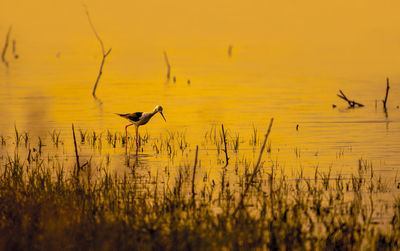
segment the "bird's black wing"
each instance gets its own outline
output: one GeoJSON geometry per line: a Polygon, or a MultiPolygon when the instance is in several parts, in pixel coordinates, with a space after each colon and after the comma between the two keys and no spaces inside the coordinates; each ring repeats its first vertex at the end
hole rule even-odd
{"type": "Polygon", "coordinates": [[[130,121],[135,122],[139,121],[141,116],[142,116],[143,112],[134,112],[136,113],[121,114],[117,114],[120,116],[130,120],[130,121]]]}

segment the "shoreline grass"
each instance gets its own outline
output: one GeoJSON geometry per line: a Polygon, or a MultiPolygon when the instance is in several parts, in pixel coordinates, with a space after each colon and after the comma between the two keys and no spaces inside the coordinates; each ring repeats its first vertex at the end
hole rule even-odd
{"type": "MultiPolygon", "coordinates": [[[[252,167],[258,158],[232,161],[227,167],[219,166],[220,180],[212,178],[202,162],[201,149],[196,164],[194,150],[183,134],[172,132],[154,139],[147,133],[141,139],[141,147],[155,148],[173,158],[190,153],[186,163],[158,168],[156,174],[130,165],[130,171],[121,175],[110,171],[106,161],[98,163],[88,161],[78,177],[74,172],[72,164],[64,161],[51,150],[67,143],[55,133],[51,134],[52,145],[44,146],[41,137],[38,144],[34,144],[32,137],[26,136],[26,144],[17,144],[13,154],[6,154],[2,150],[0,173],[0,250],[51,250],[60,248],[68,250],[107,250],[111,249],[126,250],[246,250],[250,249],[265,250],[275,249],[298,250],[373,250],[382,249],[395,250],[400,248],[400,197],[394,198],[393,203],[378,206],[380,195],[391,189],[375,172],[371,163],[363,159],[355,163],[357,172],[348,177],[333,174],[330,167],[326,172],[316,167],[314,177],[306,177],[301,169],[292,177],[287,176],[277,162],[259,162],[259,167],[254,173],[252,167]],[[18,147],[30,148],[26,154],[18,151],[18,147]]],[[[97,151],[102,151],[102,144],[108,144],[113,148],[124,148],[123,137],[117,133],[107,132],[107,134],[80,131],[82,143],[97,151]]],[[[223,140],[215,129],[204,137],[209,137],[208,144],[219,147],[220,155],[224,159],[223,140]]],[[[5,137],[3,148],[16,143],[5,137]]],[[[18,141],[22,134],[15,129],[18,141]]],[[[106,159],[111,157],[102,152],[106,159]]],[[[234,145],[228,152],[234,152],[234,145]]]]}

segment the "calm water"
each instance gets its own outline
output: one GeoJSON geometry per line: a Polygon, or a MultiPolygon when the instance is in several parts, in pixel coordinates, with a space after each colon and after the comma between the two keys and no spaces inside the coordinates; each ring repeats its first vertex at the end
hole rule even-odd
{"type": "MultiPolygon", "coordinates": [[[[395,79],[392,83],[386,117],[379,100],[376,109],[374,100],[383,98],[385,90],[385,80],[377,81],[310,78],[269,78],[267,72],[256,71],[243,67],[251,62],[241,62],[240,54],[228,59],[223,47],[219,55],[201,63],[191,60],[180,62],[181,67],[173,68],[173,75],[176,75],[177,82],[166,82],[162,56],[147,63],[149,72],[148,76],[133,76],[116,81],[111,81],[107,73],[112,67],[112,56],[110,56],[110,66],[106,65],[104,77],[98,87],[98,96],[101,102],[93,99],[91,93],[95,71],[97,61],[93,60],[94,67],[69,65],[63,58],[52,57],[47,63],[36,65],[25,64],[22,60],[13,62],[9,70],[1,69],[0,112],[3,118],[0,123],[1,135],[14,136],[14,124],[22,131],[28,131],[33,136],[49,137],[49,132],[59,129],[66,140],[71,140],[71,123],[84,130],[123,132],[126,121],[116,116],[115,112],[121,113],[139,111],[151,111],[157,103],[165,108],[166,124],[158,114],[146,126],[141,128],[141,132],[148,132],[152,138],[175,131],[184,132],[193,150],[196,144],[201,144],[205,133],[214,125],[219,128],[222,122],[229,131],[232,137],[238,134],[240,138],[240,150],[252,152],[252,148],[248,142],[255,127],[261,138],[271,117],[276,118],[271,137],[272,154],[271,159],[277,160],[286,168],[313,168],[317,166],[328,168],[331,164],[335,170],[346,173],[356,168],[358,159],[362,158],[372,161],[375,168],[385,176],[393,176],[398,172],[400,161],[400,111],[396,106],[400,96],[395,79]],[[347,109],[347,104],[335,96],[340,87],[348,95],[367,106],[359,109],[347,109]],[[60,74],[68,67],[72,67],[71,75],[60,74]],[[332,104],[337,104],[336,109],[332,108],[332,104]],[[299,131],[295,130],[298,123],[299,131]],[[191,83],[187,84],[189,78],[191,83]]],[[[151,149],[146,149],[146,154],[153,154],[151,149]]]]}
{"type": "MultiPolygon", "coordinates": [[[[110,7],[106,2],[88,3],[93,20],[107,48],[114,48],[106,62],[97,93],[100,101],[93,100],[91,93],[101,58],[100,50],[79,3],[70,2],[57,5],[44,1],[35,2],[23,1],[22,5],[7,3],[1,16],[0,37],[4,37],[9,24],[13,24],[12,39],[16,39],[19,60],[11,59],[10,50],[7,55],[11,68],[0,65],[0,135],[12,138],[15,124],[21,131],[28,131],[33,138],[49,138],[49,131],[60,130],[64,141],[63,151],[73,155],[70,123],[83,130],[122,132],[127,122],[113,114],[140,111],[150,111],[157,105],[163,105],[167,124],[157,115],[140,132],[147,132],[154,139],[170,132],[184,132],[192,150],[204,141],[204,134],[213,126],[225,125],[231,138],[239,135],[240,142],[238,158],[243,155],[253,156],[255,151],[248,143],[254,127],[262,138],[270,118],[274,117],[275,121],[270,139],[272,152],[265,159],[279,162],[283,168],[296,171],[302,168],[312,173],[316,166],[326,171],[331,165],[334,172],[353,173],[361,157],[372,162],[376,171],[388,179],[395,178],[400,167],[400,96],[398,62],[399,47],[396,43],[400,38],[393,30],[399,29],[398,15],[388,15],[397,8],[371,1],[362,6],[338,2],[327,8],[311,2],[304,5],[294,2],[292,6],[267,5],[260,0],[245,6],[219,1],[210,10],[210,1],[195,7],[179,0],[165,6],[152,2],[136,5],[122,1],[110,7]],[[347,110],[347,104],[336,96],[340,88],[348,97],[364,104],[364,108],[347,110]],[[168,53],[176,83],[166,81],[166,68],[163,57],[164,49],[168,53]],[[380,100],[385,96],[386,76],[390,76],[391,82],[387,113],[384,114],[380,100]],[[227,57],[229,44],[233,44],[233,56],[227,57]],[[338,20],[337,15],[328,14],[335,11],[345,18],[338,20]],[[385,15],[374,14],[376,7],[385,15]],[[305,8],[304,17],[301,13],[297,8],[305,8]],[[308,6],[317,9],[320,17],[308,6]]],[[[146,165],[168,165],[169,159],[156,157],[152,148],[148,147],[143,152],[146,165]]],[[[212,147],[202,145],[204,164],[217,153],[212,147]]],[[[120,147],[107,153],[118,158],[124,155],[124,149],[120,147]]],[[[1,151],[12,151],[10,144],[1,151]]],[[[87,150],[87,156],[94,154],[87,150]]]]}

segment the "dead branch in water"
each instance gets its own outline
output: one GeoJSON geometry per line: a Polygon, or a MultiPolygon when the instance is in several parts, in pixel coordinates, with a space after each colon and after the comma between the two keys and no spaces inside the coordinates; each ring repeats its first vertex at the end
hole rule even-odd
{"type": "Polygon", "coordinates": [[[226,158],[225,164],[222,171],[221,184],[221,196],[224,193],[225,189],[225,177],[227,169],[227,167],[229,163],[229,158],[227,152],[226,134],[223,124],[221,126],[222,131],[222,135],[224,144],[224,150],[223,150],[225,153],[225,160],[226,158]]]}
{"type": "Polygon", "coordinates": [[[79,175],[81,168],[80,164],[79,163],[79,156],[77,148],[76,139],[75,135],[74,124],[72,124],[72,128],[74,143],[75,152],[77,165],[77,175],[79,175]]]}
{"type": "Polygon", "coordinates": [[[165,61],[167,66],[167,78],[168,82],[170,80],[170,76],[171,66],[169,62],[168,57],[166,51],[163,52],[165,61]]]}
{"type": "Polygon", "coordinates": [[[96,99],[96,95],[95,94],[98,83],[102,74],[102,72],[106,57],[108,56],[112,49],[111,47],[106,53],[104,46],[102,39],[101,39],[96,30],[92,22],[90,17],[89,12],[86,6],[84,4],[85,11],[88,18],[88,20],[92,30],[100,44],[102,52],[102,59],[101,64],[99,70],[98,76],[97,76],[96,80],[92,93],[92,94],[96,99]]]}
{"type": "Polygon", "coordinates": [[[226,168],[228,166],[229,162],[229,158],[227,152],[226,134],[226,132],[225,132],[223,124],[222,125],[222,134],[224,145],[224,149],[226,162],[224,168],[226,168]]]}
{"type": "Polygon", "coordinates": [[[2,53],[2,61],[6,66],[8,69],[9,65],[9,64],[5,57],[8,47],[10,37],[11,29],[12,31],[12,26],[10,26],[7,33],[5,42],[2,53]]]}
{"type": "Polygon", "coordinates": [[[266,144],[267,140],[271,130],[274,118],[271,118],[269,126],[267,132],[266,132],[263,144],[260,150],[259,156],[256,164],[250,177],[245,186],[245,188],[241,196],[241,197],[240,201],[233,214],[233,216],[235,216],[239,209],[244,207],[244,200],[250,188],[250,187],[253,183],[257,173],[258,173],[262,157],[266,144]]]}
{"type": "Polygon", "coordinates": [[[194,166],[192,180],[192,197],[193,207],[195,204],[195,180],[196,170],[198,159],[198,144],[196,147],[195,159],[194,162],[194,166]]]}
{"type": "Polygon", "coordinates": [[[389,82],[389,78],[386,78],[387,85],[385,98],[386,99],[382,100],[384,109],[386,110],[386,105],[388,97],[389,89],[390,89],[389,82]]]}
{"type": "Polygon", "coordinates": [[[13,39],[12,47],[12,51],[15,59],[18,59],[19,57],[19,56],[16,52],[16,41],[17,40],[13,39]]]}
{"type": "Polygon", "coordinates": [[[349,100],[346,96],[342,91],[343,90],[339,90],[340,94],[337,94],[337,96],[341,98],[347,102],[348,102],[348,103],[350,107],[350,108],[354,108],[356,106],[361,107],[365,106],[364,105],[353,100],[349,100]]]}

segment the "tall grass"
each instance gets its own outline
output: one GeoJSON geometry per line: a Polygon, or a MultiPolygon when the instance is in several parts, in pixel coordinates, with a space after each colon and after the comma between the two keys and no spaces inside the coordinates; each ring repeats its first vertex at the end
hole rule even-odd
{"type": "MultiPolygon", "coordinates": [[[[396,197],[388,207],[377,207],[377,197],[390,189],[390,184],[385,183],[375,172],[371,163],[365,160],[359,160],[356,173],[351,176],[334,175],[330,168],[324,172],[318,166],[313,177],[306,177],[301,169],[295,177],[288,177],[277,162],[264,162],[256,155],[256,159],[238,158],[225,167],[220,166],[220,176],[210,176],[210,171],[202,165],[202,150],[194,151],[183,134],[171,133],[154,138],[145,135],[141,141],[142,147],[154,148],[172,158],[191,150],[186,164],[177,163],[173,166],[151,167],[148,171],[135,167],[121,175],[109,170],[109,154],[105,155],[106,161],[98,163],[89,160],[78,176],[73,170],[73,163],[65,162],[58,158],[52,158],[52,148],[63,142],[58,133],[50,134],[53,145],[45,146],[39,137],[39,144],[33,144],[32,137],[27,137],[27,153],[16,150],[10,155],[2,151],[0,173],[0,250],[58,249],[79,250],[109,249],[126,250],[243,250],[251,249],[315,250],[365,250],[390,249],[395,250],[400,248],[400,197],[396,197]],[[33,150],[30,145],[40,145],[41,151],[33,150]],[[151,168],[157,168],[154,175],[151,168]]],[[[100,133],[85,132],[81,141],[97,151],[102,144],[108,144],[114,148],[124,148],[123,144],[135,141],[131,138],[125,143],[121,134],[109,132],[104,136],[100,133]]],[[[212,145],[221,140],[216,129],[205,136],[212,145]]]]}

